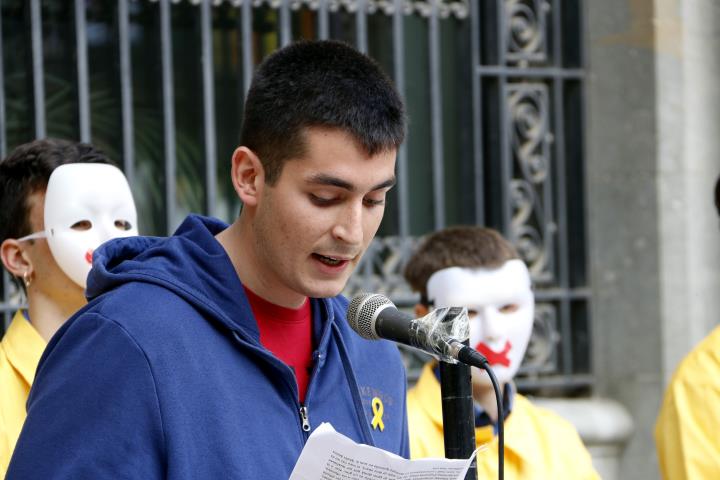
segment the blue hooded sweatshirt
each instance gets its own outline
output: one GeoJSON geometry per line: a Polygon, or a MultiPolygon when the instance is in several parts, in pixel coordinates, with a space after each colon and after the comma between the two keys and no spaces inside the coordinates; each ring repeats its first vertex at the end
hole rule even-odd
{"type": "Polygon", "coordinates": [[[28,402],[28,416],[7,474],[7,479],[213,479],[217,478],[288,479],[312,428],[329,421],[337,431],[361,443],[373,445],[406,457],[409,453],[406,419],[406,378],[397,348],[389,342],[364,340],[352,331],[345,319],[346,298],[312,299],[314,338],[314,365],[304,405],[299,404],[296,381],[291,369],[260,344],[259,332],[243,288],[227,254],[213,236],[228,226],[214,219],[189,216],[171,238],[138,237],[112,240],[96,251],[87,291],[90,303],[73,316],[52,339],[42,357],[28,402]]]}

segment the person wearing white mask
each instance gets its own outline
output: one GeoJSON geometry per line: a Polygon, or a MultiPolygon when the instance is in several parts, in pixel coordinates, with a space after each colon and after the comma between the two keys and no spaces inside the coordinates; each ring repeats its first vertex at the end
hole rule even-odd
{"type": "MultiPolygon", "coordinates": [[[[406,265],[404,275],[411,287],[421,295],[421,301],[414,308],[418,318],[435,308],[458,306],[467,307],[470,319],[470,345],[487,358],[500,384],[503,395],[505,442],[505,479],[541,479],[556,478],[595,479],[599,477],[592,465],[590,456],[573,425],[551,412],[535,406],[526,398],[516,392],[512,380],[519,368],[528,345],[534,321],[534,299],[528,269],[510,243],[494,230],[475,226],[450,227],[432,234],[422,243],[406,265]]],[[[426,365],[417,383],[408,393],[408,421],[412,458],[444,457],[444,444],[438,363],[433,361],[426,365]]],[[[486,371],[472,369],[472,389],[475,406],[475,433],[477,446],[488,445],[477,457],[478,478],[497,478],[497,441],[495,424],[498,413],[493,389],[486,371]]]]}
{"type": "Polygon", "coordinates": [[[27,299],[27,310],[18,310],[0,344],[0,477],[4,477],[14,447],[26,416],[25,405],[40,357],[48,341],[64,322],[86,303],[84,292],[94,249],[109,238],[137,235],[136,210],[127,180],[119,169],[111,164],[104,154],[90,145],[55,139],[41,139],[19,146],[0,163],[0,257],[5,268],[17,282],[27,299]]]}

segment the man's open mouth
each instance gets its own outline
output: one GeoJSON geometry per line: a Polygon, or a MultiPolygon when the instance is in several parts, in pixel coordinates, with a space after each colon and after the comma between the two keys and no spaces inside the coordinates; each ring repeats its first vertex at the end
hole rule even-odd
{"type": "Polygon", "coordinates": [[[321,262],[329,266],[337,266],[346,261],[346,260],[336,258],[328,256],[321,255],[316,253],[312,255],[321,262]]]}

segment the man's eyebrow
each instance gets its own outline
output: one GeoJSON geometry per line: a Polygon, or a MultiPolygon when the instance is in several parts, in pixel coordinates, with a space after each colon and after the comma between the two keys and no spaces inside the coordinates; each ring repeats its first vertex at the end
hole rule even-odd
{"type": "MultiPolygon", "coordinates": [[[[310,183],[338,187],[353,192],[356,190],[356,186],[351,183],[339,178],[325,174],[317,174],[308,178],[306,182],[310,183]]],[[[393,187],[396,183],[396,177],[394,176],[370,188],[370,191],[373,191],[393,187]]]]}

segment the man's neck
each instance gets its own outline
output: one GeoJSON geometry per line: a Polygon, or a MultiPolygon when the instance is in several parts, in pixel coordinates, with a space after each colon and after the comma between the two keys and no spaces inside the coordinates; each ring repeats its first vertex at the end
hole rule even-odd
{"type": "Polygon", "coordinates": [[[242,215],[234,223],[215,237],[224,249],[229,257],[242,284],[251,290],[257,295],[265,300],[277,305],[288,308],[295,309],[303,305],[307,297],[295,292],[291,292],[269,279],[258,261],[255,239],[251,236],[252,226],[247,224],[250,220],[242,215]]]}
{"type": "MultiPolygon", "coordinates": [[[[497,403],[494,390],[491,385],[478,386],[473,383],[473,398],[475,402],[481,406],[494,423],[498,417],[498,412],[497,403]]],[[[501,392],[504,392],[506,384],[504,383],[499,385],[501,392]]]]}
{"type": "Polygon", "coordinates": [[[47,343],[50,339],[63,324],[69,318],[86,303],[84,299],[71,303],[59,303],[50,298],[45,294],[41,292],[35,292],[29,295],[28,302],[28,312],[31,323],[36,330],[47,343]]]}

